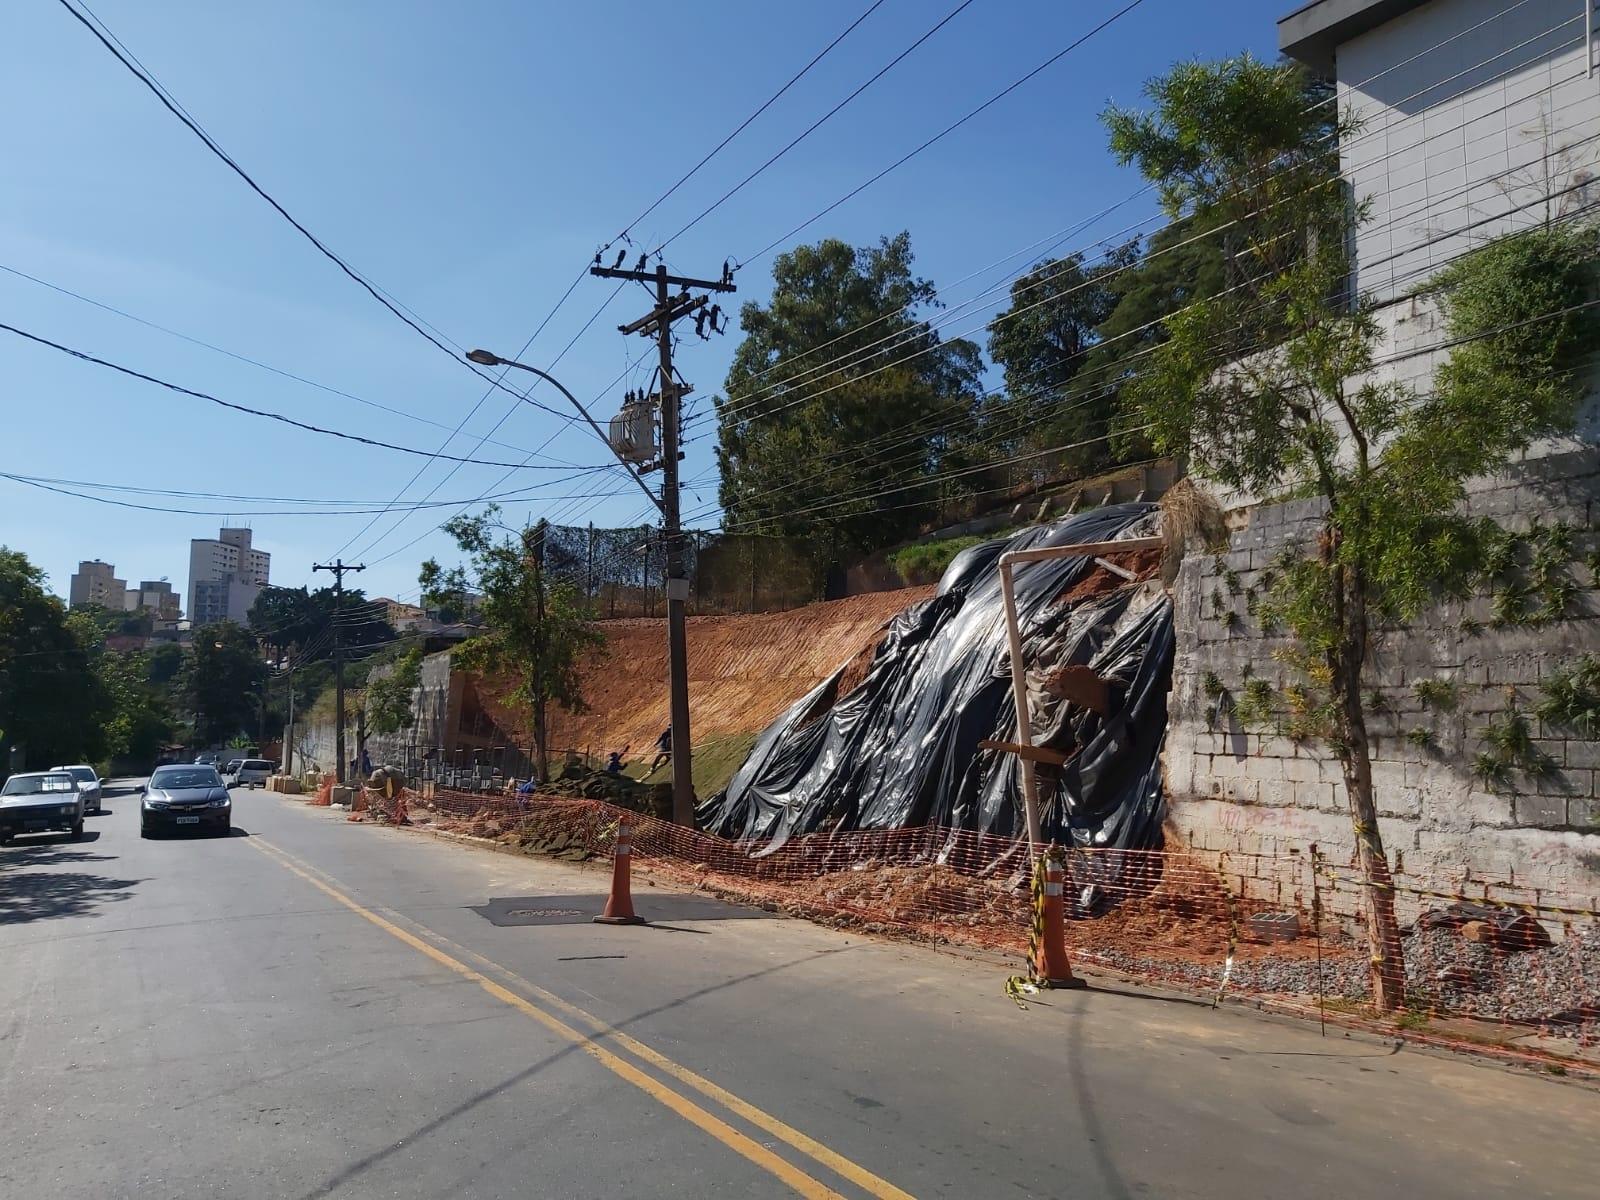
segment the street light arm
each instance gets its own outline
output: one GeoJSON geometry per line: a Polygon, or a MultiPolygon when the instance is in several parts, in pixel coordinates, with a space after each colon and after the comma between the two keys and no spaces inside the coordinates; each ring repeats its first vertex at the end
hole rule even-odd
{"type": "MultiPolygon", "coordinates": [[[[607,447],[611,448],[610,440],[582,403],[556,378],[543,370],[514,360],[505,359],[486,351],[474,350],[465,355],[469,360],[481,365],[512,367],[531,373],[555,387],[573,406],[607,447]]],[[[644,492],[656,508],[664,511],[662,502],[648,486],[633,465],[616,454],[617,460],[644,492]]]]}

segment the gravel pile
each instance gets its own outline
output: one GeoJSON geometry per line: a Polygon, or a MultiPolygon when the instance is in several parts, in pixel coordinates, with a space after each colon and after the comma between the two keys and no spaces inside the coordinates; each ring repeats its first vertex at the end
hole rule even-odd
{"type": "MultiPolygon", "coordinates": [[[[1544,949],[1508,952],[1465,940],[1453,929],[1412,930],[1404,936],[1408,992],[1417,1008],[1435,1008],[1443,1014],[1539,1025],[1547,1033],[1586,1040],[1600,1038],[1600,925],[1590,925],[1544,949]]],[[[1269,954],[1235,961],[1228,990],[1313,999],[1318,993],[1318,965],[1314,957],[1269,954]]],[[[1107,947],[1084,958],[1134,974],[1205,989],[1219,986],[1222,962],[1200,963],[1107,947]]],[[[1369,995],[1364,954],[1341,950],[1325,955],[1321,968],[1322,992],[1327,998],[1360,1001],[1369,995]]]]}

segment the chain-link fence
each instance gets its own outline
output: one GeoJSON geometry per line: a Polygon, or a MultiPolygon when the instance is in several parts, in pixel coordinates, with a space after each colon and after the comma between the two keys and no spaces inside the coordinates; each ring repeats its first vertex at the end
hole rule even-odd
{"type": "MultiPolygon", "coordinates": [[[[1192,990],[1211,999],[1237,993],[1269,1007],[1320,1015],[1330,1023],[1370,1017],[1369,962],[1362,928],[1363,886],[1355,868],[1310,851],[1273,855],[1187,850],[1133,851],[1075,846],[1066,852],[1067,940],[1075,961],[1192,990]]],[[[936,826],[802,835],[778,845],[725,841],[635,811],[632,842],[638,864],[734,899],[771,906],[828,923],[1021,954],[1027,946],[1029,858],[1024,842],[936,826]]],[[[1392,886],[1403,925],[1405,1008],[1388,1021],[1424,1040],[1482,1039],[1513,1051],[1527,1037],[1557,1038],[1582,1049],[1600,1040],[1600,909],[1593,898],[1557,897],[1504,884],[1449,884],[1398,874],[1392,886]],[[1441,1021],[1474,1018],[1476,1035],[1441,1021]]],[[[621,807],[591,798],[492,795],[436,785],[413,805],[411,817],[465,834],[514,840],[526,850],[609,856],[621,807]]]]}
{"type": "MultiPolygon", "coordinates": [[[[683,533],[685,573],[690,585],[688,604],[691,614],[716,614],[784,610],[823,599],[827,565],[812,546],[801,539],[690,530],[683,533]]],[[[661,529],[651,526],[600,528],[593,526],[549,525],[545,537],[545,570],[573,585],[603,618],[665,615],[666,608],[667,544],[661,529]]]]}

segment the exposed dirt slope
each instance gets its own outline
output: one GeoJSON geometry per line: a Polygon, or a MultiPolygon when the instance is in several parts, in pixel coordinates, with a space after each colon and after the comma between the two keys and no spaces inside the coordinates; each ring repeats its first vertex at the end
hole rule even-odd
{"type": "MultiPolygon", "coordinates": [[[[688,618],[691,719],[695,742],[762,729],[803,694],[876,641],[885,623],[909,605],[934,594],[930,586],[857,596],[776,613],[688,618]]],[[[551,713],[550,746],[590,748],[597,753],[630,745],[632,758],[651,755],[653,742],[668,722],[666,620],[632,618],[601,622],[607,638],[607,653],[584,667],[584,695],[591,709],[587,714],[551,713]]],[[[480,690],[501,726],[527,738],[527,719],[510,714],[498,700],[504,689],[490,686],[480,690]]]]}

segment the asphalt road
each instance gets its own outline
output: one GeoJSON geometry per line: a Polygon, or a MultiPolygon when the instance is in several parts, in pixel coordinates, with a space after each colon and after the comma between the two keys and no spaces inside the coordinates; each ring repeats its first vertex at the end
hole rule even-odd
{"type": "Polygon", "coordinates": [[[640,886],[651,928],[598,928],[603,871],[477,851],[415,834],[356,825],[269,792],[237,792],[233,838],[140,841],[135,796],[113,793],[85,841],[27,839],[0,851],[0,1195],[23,1197],[763,1197],[770,1196],[975,1197],[1594,1197],[1600,1172],[1600,1095],[1566,1082],[1344,1036],[1319,1037],[1314,1027],[1120,989],[1052,994],[1022,1013],[1004,997],[994,967],[640,886]]]}

